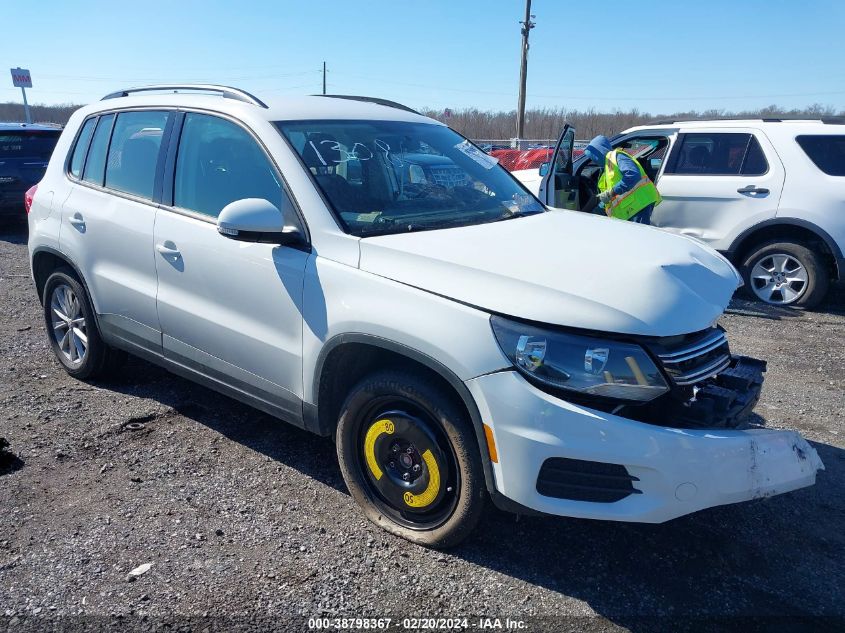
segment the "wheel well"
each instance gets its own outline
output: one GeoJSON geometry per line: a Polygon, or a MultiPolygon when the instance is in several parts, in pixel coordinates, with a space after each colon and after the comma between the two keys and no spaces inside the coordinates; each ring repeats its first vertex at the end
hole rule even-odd
{"type": "Polygon", "coordinates": [[[331,350],[322,365],[317,396],[319,427],[333,434],[336,427],[342,405],[353,386],[369,374],[377,370],[408,370],[434,381],[466,412],[468,421],[472,423],[471,415],[461,397],[449,382],[440,374],[423,363],[395,351],[367,343],[349,342],[340,345],[331,350]]]}
{"type": "Polygon", "coordinates": [[[59,268],[66,268],[82,283],[82,281],[69,261],[62,257],[50,251],[38,251],[33,257],[32,266],[33,276],[39,298],[39,302],[43,300],[43,291],[47,280],[52,272],[59,268]]]}
{"type": "Polygon", "coordinates": [[[775,224],[762,227],[754,231],[749,235],[743,238],[738,247],[734,250],[732,259],[737,266],[741,266],[746,258],[756,248],[764,243],[776,240],[780,240],[800,243],[817,252],[821,255],[832,278],[837,276],[837,272],[834,254],[824,239],[810,229],[802,226],[791,224],[775,224]]]}

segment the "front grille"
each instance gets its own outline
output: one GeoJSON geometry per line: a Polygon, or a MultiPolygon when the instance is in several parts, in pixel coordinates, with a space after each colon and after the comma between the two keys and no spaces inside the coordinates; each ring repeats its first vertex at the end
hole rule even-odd
{"type": "Polygon", "coordinates": [[[729,366],[731,359],[729,347],[724,331],[718,328],[713,329],[687,337],[682,337],[681,341],[656,346],[652,348],[672,381],[679,386],[687,386],[701,382],[717,374],[729,366]]]}
{"type": "Polygon", "coordinates": [[[632,484],[639,479],[631,475],[623,465],[556,457],[545,460],[540,470],[536,485],[537,491],[544,496],[570,500],[609,503],[618,501],[632,494],[642,494],[632,484]]]}

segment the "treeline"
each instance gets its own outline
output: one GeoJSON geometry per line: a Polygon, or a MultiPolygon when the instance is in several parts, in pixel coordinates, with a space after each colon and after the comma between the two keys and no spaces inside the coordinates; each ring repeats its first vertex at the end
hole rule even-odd
{"type": "MultiPolygon", "coordinates": [[[[82,106],[81,105],[69,104],[63,104],[54,106],[40,105],[30,105],[31,114],[33,122],[40,123],[52,123],[65,124],[73,112],[82,106]]],[[[25,121],[25,115],[24,106],[20,103],[6,102],[0,104],[0,121],[9,122],[21,122],[25,121]]]]}
{"type": "MultiPolygon", "coordinates": [[[[693,111],[669,114],[650,114],[636,109],[628,111],[600,112],[594,109],[584,110],[571,110],[564,108],[527,109],[524,139],[556,139],[565,121],[576,128],[577,139],[589,139],[598,134],[612,134],[634,126],[661,120],[674,120],[704,118],[748,117],[753,118],[785,116],[797,117],[845,116],[845,111],[838,112],[833,108],[816,104],[806,108],[788,110],[774,105],[758,110],[733,112],[722,110],[693,111]]],[[[489,140],[513,138],[516,134],[516,112],[493,112],[471,109],[451,111],[451,117],[445,118],[443,110],[424,109],[422,114],[442,121],[468,138],[489,140]]]]}
{"type": "MultiPolygon", "coordinates": [[[[693,111],[668,114],[650,114],[636,109],[628,111],[600,112],[594,109],[584,110],[570,110],[564,107],[556,108],[533,109],[526,112],[525,139],[556,139],[565,121],[576,127],[578,138],[587,139],[599,134],[612,134],[632,126],[645,124],[656,120],[701,118],[803,116],[813,117],[828,116],[845,116],[845,111],[838,112],[830,107],[815,104],[806,108],[789,110],[773,105],[759,110],[731,112],[724,110],[693,111]]],[[[509,139],[515,136],[516,124],[516,112],[491,112],[473,108],[451,111],[449,119],[444,116],[444,111],[425,108],[422,113],[433,118],[443,121],[462,134],[472,139],[509,139]]],[[[34,122],[66,123],[71,114],[81,106],[72,104],[30,106],[34,122]]],[[[24,121],[24,110],[22,104],[7,102],[0,104],[0,121],[24,121]]]]}

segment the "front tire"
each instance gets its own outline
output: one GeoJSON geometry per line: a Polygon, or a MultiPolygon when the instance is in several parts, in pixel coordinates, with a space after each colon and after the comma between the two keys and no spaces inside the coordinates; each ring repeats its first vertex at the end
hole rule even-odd
{"type": "Polygon", "coordinates": [[[811,308],[819,304],[827,293],[829,285],[829,277],[822,258],[819,253],[800,243],[784,241],[774,241],[759,246],[744,261],[741,270],[747,289],[752,296],[771,305],[811,308]]]}
{"type": "Polygon", "coordinates": [[[98,328],[91,302],[84,287],[69,269],[61,268],[51,274],[45,283],[43,295],[43,305],[45,324],[49,341],[56,357],[70,376],[82,380],[101,377],[115,370],[125,359],[125,353],[110,347],[103,341],[98,328]]]}
{"type": "Polygon", "coordinates": [[[403,371],[382,371],[365,378],[353,388],[342,407],[337,430],[337,452],[343,477],[352,496],[372,522],[391,533],[426,547],[443,548],[454,546],[466,538],[478,521],[484,506],[486,495],[480,452],[470,423],[464,410],[439,382],[420,374],[403,371]]]}

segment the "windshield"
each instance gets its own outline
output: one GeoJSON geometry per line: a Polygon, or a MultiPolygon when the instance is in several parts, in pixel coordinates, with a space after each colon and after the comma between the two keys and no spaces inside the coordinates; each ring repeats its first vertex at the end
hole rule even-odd
{"type": "Polygon", "coordinates": [[[435,124],[361,120],[276,122],[277,126],[301,158],[348,232],[360,236],[434,229],[491,222],[544,211],[543,206],[489,156],[447,127],[435,124]]]}
{"type": "Polygon", "coordinates": [[[0,131],[0,158],[33,158],[47,160],[49,159],[61,133],[59,130],[54,131],[48,130],[22,130],[13,132],[5,131],[0,131]]]}

